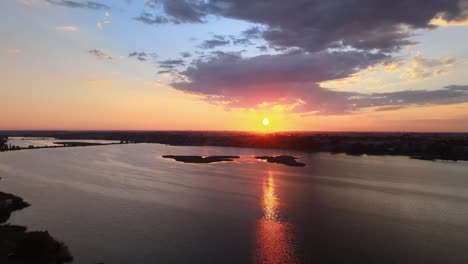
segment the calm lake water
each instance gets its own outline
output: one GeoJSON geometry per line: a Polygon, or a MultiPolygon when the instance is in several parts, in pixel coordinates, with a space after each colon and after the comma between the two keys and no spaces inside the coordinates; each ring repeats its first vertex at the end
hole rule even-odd
{"type": "Polygon", "coordinates": [[[403,157],[357,157],[342,155],[294,153],[282,151],[211,147],[176,147],[153,144],[136,144],[50,149],[42,149],[0,153],[0,190],[21,196],[33,206],[13,214],[10,223],[28,226],[30,230],[48,230],[52,235],[67,243],[78,264],[161,263],[449,263],[468,263],[468,163],[419,161],[403,157]],[[234,162],[207,164],[186,164],[161,158],[163,154],[186,155],[240,155],[241,159],[234,162]],[[292,167],[255,160],[252,155],[294,154],[306,163],[307,167],[292,167]]]}

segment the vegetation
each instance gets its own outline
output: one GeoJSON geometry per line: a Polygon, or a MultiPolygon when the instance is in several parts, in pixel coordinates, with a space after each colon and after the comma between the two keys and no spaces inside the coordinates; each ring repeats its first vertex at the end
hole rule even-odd
{"type": "Polygon", "coordinates": [[[272,163],[276,163],[286,165],[288,166],[303,167],[306,165],[303,163],[298,162],[296,157],[283,155],[279,155],[281,156],[259,156],[255,158],[257,159],[266,160],[267,162],[272,163]]]}
{"type": "Polygon", "coordinates": [[[23,200],[23,199],[14,195],[0,192],[0,224],[4,223],[9,219],[12,212],[15,211],[23,209],[31,205],[24,201],[23,200]]]}
{"type": "Polygon", "coordinates": [[[59,264],[72,262],[73,258],[68,249],[63,243],[57,241],[46,231],[40,231],[28,232],[26,227],[4,224],[9,218],[12,212],[31,206],[21,198],[11,194],[0,192],[0,263],[5,264],[59,264]]]}
{"type": "Polygon", "coordinates": [[[212,146],[235,147],[281,149],[290,150],[297,150],[307,152],[320,152],[343,153],[354,155],[399,155],[428,160],[438,159],[443,160],[468,160],[468,133],[366,133],[362,132],[350,133],[341,132],[293,133],[281,133],[263,134],[242,132],[164,131],[147,131],[143,132],[133,131],[76,131],[21,131],[13,132],[3,132],[5,136],[12,136],[35,137],[45,136],[68,140],[73,139],[81,139],[112,140],[124,143],[156,143],[183,146],[212,146]]]}
{"type": "Polygon", "coordinates": [[[164,158],[168,158],[173,159],[180,162],[189,163],[210,163],[228,161],[232,161],[241,157],[237,156],[209,156],[205,157],[199,156],[186,156],[166,155],[161,156],[164,158]]]}
{"type": "Polygon", "coordinates": [[[5,137],[0,136],[0,151],[6,151],[8,149],[7,144],[7,138],[5,137]]]}
{"type": "Polygon", "coordinates": [[[46,231],[35,231],[33,232],[27,232],[22,240],[19,241],[14,252],[11,256],[12,259],[18,260],[24,263],[51,264],[68,263],[74,261],[66,245],[57,241],[46,231]]]}

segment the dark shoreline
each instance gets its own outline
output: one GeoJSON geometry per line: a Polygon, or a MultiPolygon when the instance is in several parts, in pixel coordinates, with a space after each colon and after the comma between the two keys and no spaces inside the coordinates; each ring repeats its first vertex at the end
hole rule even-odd
{"type": "Polygon", "coordinates": [[[423,160],[447,160],[456,161],[461,160],[468,161],[468,133],[350,133],[279,133],[263,134],[243,132],[161,131],[148,132],[122,131],[0,131],[0,138],[9,136],[32,137],[52,137],[63,140],[70,140],[69,144],[61,146],[55,146],[51,148],[62,147],[70,147],[95,145],[95,143],[72,142],[72,140],[111,140],[123,143],[156,143],[177,146],[212,146],[269,149],[300,151],[308,153],[324,152],[335,153],[342,153],[352,155],[373,155],[406,156],[423,160]]]}
{"type": "MultiPolygon", "coordinates": [[[[173,159],[178,162],[189,163],[210,163],[227,162],[234,161],[234,159],[240,159],[240,156],[205,156],[207,157],[199,156],[172,155],[164,155],[161,157],[169,159],[173,159]]],[[[284,155],[278,156],[260,156],[254,157],[258,160],[264,160],[270,163],[274,163],[281,164],[288,166],[300,167],[304,167],[306,164],[298,162],[296,157],[284,155]]]]}
{"type": "Polygon", "coordinates": [[[164,155],[161,157],[169,159],[173,159],[176,161],[186,163],[214,163],[221,162],[234,161],[234,159],[238,159],[241,157],[237,156],[209,156],[205,157],[201,156],[193,156],[173,155],[164,155]]]}
{"type": "Polygon", "coordinates": [[[5,264],[59,264],[72,262],[73,258],[66,245],[56,240],[46,231],[27,231],[27,227],[12,225],[6,223],[13,212],[18,211],[30,206],[30,204],[26,202],[20,197],[7,193],[0,192],[0,263],[5,264]]]}
{"type": "Polygon", "coordinates": [[[264,160],[270,163],[274,163],[281,164],[289,166],[298,167],[303,167],[307,165],[303,163],[297,161],[298,158],[291,156],[283,155],[279,155],[281,156],[258,156],[254,158],[261,160],[264,160]]]}

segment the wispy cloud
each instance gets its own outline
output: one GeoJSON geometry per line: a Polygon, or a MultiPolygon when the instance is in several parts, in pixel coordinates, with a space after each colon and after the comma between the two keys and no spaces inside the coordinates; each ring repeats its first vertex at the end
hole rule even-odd
{"type": "Polygon", "coordinates": [[[161,66],[162,65],[177,66],[183,66],[185,64],[184,61],[185,60],[177,59],[170,59],[168,60],[160,61],[161,66]]]}
{"type": "Polygon", "coordinates": [[[93,49],[88,51],[88,54],[94,55],[96,57],[100,59],[107,60],[112,60],[113,58],[112,56],[108,55],[101,51],[97,49],[93,49]]]}
{"type": "Polygon", "coordinates": [[[378,64],[374,65],[341,79],[334,79],[319,83],[323,87],[346,89],[352,85],[356,86],[365,87],[369,90],[380,88],[400,85],[415,81],[419,81],[442,76],[450,73],[456,65],[463,64],[463,61],[454,57],[434,58],[428,58],[424,56],[419,52],[415,52],[412,56],[407,59],[399,58],[388,60],[378,64]],[[385,81],[381,80],[383,76],[392,80],[385,81]]]}
{"type": "Polygon", "coordinates": [[[205,49],[212,49],[220,46],[224,46],[230,44],[230,40],[226,39],[224,36],[218,35],[214,35],[213,38],[214,39],[206,40],[198,47],[205,49]]]}
{"type": "Polygon", "coordinates": [[[144,52],[130,52],[128,56],[130,57],[134,57],[140,61],[147,61],[147,58],[148,54],[144,52]]]}
{"type": "Polygon", "coordinates": [[[106,11],[104,14],[104,18],[100,20],[96,23],[97,28],[101,31],[105,29],[103,28],[107,25],[109,25],[113,22],[111,20],[111,16],[110,12],[106,11]]]}
{"type": "Polygon", "coordinates": [[[181,55],[183,58],[188,58],[192,56],[193,55],[189,52],[182,52],[181,55]]]}
{"type": "Polygon", "coordinates": [[[108,5],[92,1],[83,1],[61,0],[44,0],[49,3],[53,5],[66,7],[73,8],[82,8],[96,10],[106,10],[111,8],[108,5]]]}
{"type": "Polygon", "coordinates": [[[415,80],[424,79],[431,77],[436,77],[448,73],[450,68],[457,63],[457,59],[452,57],[443,58],[439,59],[431,59],[425,58],[419,54],[412,58],[409,66],[405,67],[401,76],[402,78],[407,79],[415,80]]]}
{"type": "Polygon", "coordinates": [[[78,28],[74,26],[59,26],[55,28],[57,29],[55,30],[64,31],[73,32],[77,32],[78,30],[78,28]]]}
{"type": "Polygon", "coordinates": [[[379,107],[374,110],[375,111],[380,112],[387,111],[391,111],[398,110],[404,108],[403,106],[386,106],[382,107],[379,107]]]}

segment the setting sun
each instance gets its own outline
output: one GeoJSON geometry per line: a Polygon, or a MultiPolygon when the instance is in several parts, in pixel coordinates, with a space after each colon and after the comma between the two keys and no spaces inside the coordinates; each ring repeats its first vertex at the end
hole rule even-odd
{"type": "Polygon", "coordinates": [[[268,126],[270,123],[269,119],[268,118],[264,118],[262,122],[264,126],[268,126]]]}

